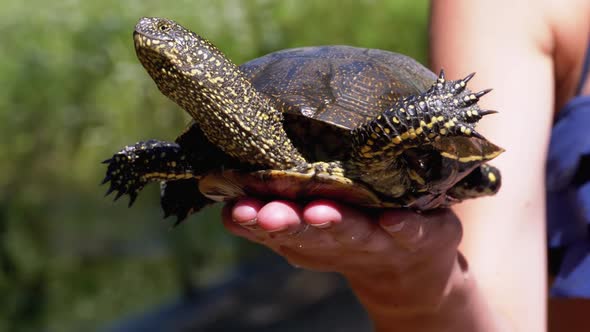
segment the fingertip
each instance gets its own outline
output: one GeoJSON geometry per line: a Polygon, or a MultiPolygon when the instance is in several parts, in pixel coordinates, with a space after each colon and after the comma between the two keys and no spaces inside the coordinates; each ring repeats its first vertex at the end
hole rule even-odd
{"type": "Polygon", "coordinates": [[[242,199],[233,204],[231,211],[231,219],[235,222],[241,224],[247,224],[256,219],[259,212],[262,208],[264,204],[260,201],[252,198],[246,198],[242,199]]]}
{"type": "Polygon", "coordinates": [[[401,230],[408,220],[416,219],[416,212],[410,210],[396,209],[391,209],[383,212],[380,217],[379,220],[380,225],[387,230],[391,230],[395,232],[401,230]]]}
{"type": "Polygon", "coordinates": [[[268,232],[276,232],[284,230],[291,227],[295,227],[300,224],[302,219],[301,214],[301,208],[296,203],[288,201],[274,201],[265,205],[258,211],[257,218],[257,222],[260,227],[268,232]]]}
{"type": "Polygon", "coordinates": [[[424,224],[422,221],[422,216],[414,211],[401,209],[386,210],[380,215],[379,222],[380,226],[393,238],[397,240],[398,243],[409,249],[417,249],[421,240],[423,239],[425,232],[424,224]]]}
{"type": "Polygon", "coordinates": [[[409,249],[416,249],[427,246],[437,246],[458,243],[461,237],[461,226],[459,221],[450,209],[443,209],[420,212],[403,209],[391,209],[383,212],[379,220],[379,224],[389,235],[397,240],[400,244],[404,245],[409,249]]]}
{"type": "Polygon", "coordinates": [[[333,224],[341,223],[343,219],[343,216],[340,205],[335,202],[327,200],[318,200],[308,204],[304,209],[303,214],[303,218],[309,225],[322,228],[323,227],[327,227],[333,224]]]}

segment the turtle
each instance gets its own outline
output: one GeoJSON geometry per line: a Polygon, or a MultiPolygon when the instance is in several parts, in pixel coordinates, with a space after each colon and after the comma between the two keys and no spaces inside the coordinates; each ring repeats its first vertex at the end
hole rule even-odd
{"type": "Polygon", "coordinates": [[[115,199],[128,194],[130,207],[143,187],[152,182],[161,182],[161,203],[165,216],[177,216],[176,224],[211,203],[252,195],[267,199],[279,198],[305,201],[317,198],[327,198],[368,208],[407,208],[419,211],[448,207],[462,200],[495,194],[501,186],[501,171],[487,163],[505,151],[477,132],[475,126],[484,116],[498,112],[480,108],[477,101],[492,89],[473,92],[466,88],[474,73],[458,80],[447,80],[443,70],[437,75],[409,56],[388,51],[339,45],[301,47],[276,51],[237,66],[207,39],[169,19],[153,17],[139,19],[133,34],[135,49],[139,60],[160,91],[188,113],[193,119],[184,132],[173,142],[151,139],[126,146],[103,163],[108,164],[104,183],[111,182],[106,195],[116,191],[115,199]]]}

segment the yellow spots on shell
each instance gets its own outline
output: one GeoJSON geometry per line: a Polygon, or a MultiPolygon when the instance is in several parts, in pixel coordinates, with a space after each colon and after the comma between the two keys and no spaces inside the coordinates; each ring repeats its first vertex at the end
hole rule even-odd
{"type": "Polygon", "coordinates": [[[405,113],[406,111],[404,108],[400,108],[399,111],[401,113],[405,113]]]}
{"type": "Polygon", "coordinates": [[[369,139],[369,140],[366,141],[366,144],[370,146],[373,146],[374,145],[374,141],[369,139]]]}
{"type": "Polygon", "coordinates": [[[399,124],[400,122],[398,118],[396,117],[392,117],[392,122],[396,124],[399,124]]]}
{"type": "Polygon", "coordinates": [[[399,136],[397,136],[393,138],[392,141],[395,144],[399,144],[401,143],[403,139],[399,136]]]}
{"type": "Polygon", "coordinates": [[[370,137],[375,140],[379,139],[378,138],[378,137],[375,133],[371,133],[370,137]]]}
{"type": "Polygon", "coordinates": [[[444,117],[442,116],[438,116],[437,118],[436,116],[436,121],[439,122],[440,122],[444,121],[444,117]]]}
{"type": "Polygon", "coordinates": [[[400,135],[402,141],[403,140],[407,140],[410,136],[409,132],[405,132],[400,135]]]}
{"type": "Polygon", "coordinates": [[[445,135],[447,134],[447,130],[445,128],[441,128],[439,132],[441,135],[445,135]]]}
{"type": "Polygon", "coordinates": [[[386,134],[390,134],[391,130],[389,128],[385,128],[384,131],[386,134]]]}
{"type": "Polygon", "coordinates": [[[451,120],[450,120],[444,124],[444,127],[448,129],[449,129],[455,126],[455,123],[451,120]]]}

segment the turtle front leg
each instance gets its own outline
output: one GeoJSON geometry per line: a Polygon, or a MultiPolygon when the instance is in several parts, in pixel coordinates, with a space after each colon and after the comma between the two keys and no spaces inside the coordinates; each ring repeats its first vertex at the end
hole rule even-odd
{"type": "Polygon", "coordinates": [[[484,90],[474,94],[465,88],[467,82],[474,76],[472,74],[461,80],[446,82],[443,71],[430,89],[419,95],[412,95],[399,100],[390,108],[367,123],[356,128],[352,131],[353,147],[353,157],[362,163],[363,160],[373,160],[377,156],[392,158],[399,155],[409,148],[430,144],[440,137],[457,136],[484,138],[475,130],[475,124],[485,115],[497,112],[493,111],[480,109],[477,103],[481,97],[492,90],[484,90]]]}
{"type": "Polygon", "coordinates": [[[201,174],[195,171],[194,167],[189,161],[183,150],[177,143],[156,140],[140,141],[133,145],[127,146],[115,154],[110,158],[104,161],[108,166],[105,177],[101,184],[110,182],[110,186],[106,193],[106,195],[116,192],[115,201],[125,194],[130,196],[129,207],[133,204],[140,190],[150,182],[198,178],[201,174]]]}
{"type": "Polygon", "coordinates": [[[412,95],[397,101],[392,107],[368,122],[352,130],[352,152],[347,168],[354,174],[377,190],[390,196],[399,197],[404,195],[409,183],[413,180],[413,173],[400,171],[406,168],[403,154],[412,148],[437,145],[436,150],[443,155],[452,157],[463,152],[464,146],[456,139],[446,139],[451,137],[474,138],[482,141],[486,141],[475,129],[475,125],[483,116],[497,112],[480,109],[477,103],[481,97],[491,90],[484,90],[474,94],[465,88],[467,83],[473,76],[472,74],[461,80],[446,82],[443,71],[431,87],[420,95],[412,95]],[[387,187],[392,183],[398,184],[392,188],[387,187]],[[451,142],[442,144],[438,142],[451,142]]]}

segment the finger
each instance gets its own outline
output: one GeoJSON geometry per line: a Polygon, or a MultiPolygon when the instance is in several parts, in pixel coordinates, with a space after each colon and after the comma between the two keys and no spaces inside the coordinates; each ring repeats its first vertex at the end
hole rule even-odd
{"type": "MultiPolygon", "coordinates": [[[[236,203],[233,209],[232,216],[234,222],[248,229],[250,238],[254,236],[257,242],[272,246],[289,246],[296,247],[297,250],[305,250],[317,247],[322,246],[326,243],[325,235],[314,230],[309,229],[308,225],[302,222],[301,207],[294,202],[282,201],[274,201],[265,205],[260,201],[252,199],[245,199],[236,203]]],[[[241,231],[240,234],[245,235],[241,231]]]]}
{"type": "Polygon", "coordinates": [[[257,217],[258,213],[265,204],[259,200],[252,198],[245,198],[236,202],[233,206],[231,213],[231,218],[234,222],[239,224],[243,226],[254,226],[257,222],[257,217]]]}
{"type": "Polygon", "coordinates": [[[318,228],[331,235],[334,241],[342,245],[359,247],[359,249],[374,251],[386,247],[391,240],[376,224],[376,217],[372,213],[361,210],[348,207],[332,201],[322,200],[318,200],[307,205],[303,213],[303,219],[309,224],[318,228]]]}
{"type": "Polygon", "coordinates": [[[296,203],[287,201],[274,201],[265,205],[258,211],[257,218],[257,225],[263,230],[270,232],[278,232],[287,230],[294,231],[300,227],[302,223],[301,208],[296,203]]]}
{"type": "Polygon", "coordinates": [[[458,219],[450,209],[443,209],[419,213],[409,210],[395,209],[397,210],[389,210],[383,213],[380,218],[379,223],[384,230],[401,245],[407,249],[412,250],[417,250],[423,248],[429,248],[433,249],[447,247],[457,247],[462,236],[462,228],[458,219]]]}
{"type": "Polygon", "coordinates": [[[257,241],[257,238],[249,230],[235,222],[232,217],[232,213],[234,208],[234,204],[226,204],[222,209],[222,223],[227,230],[234,235],[242,237],[248,239],[252,241],[257,241]]]}

